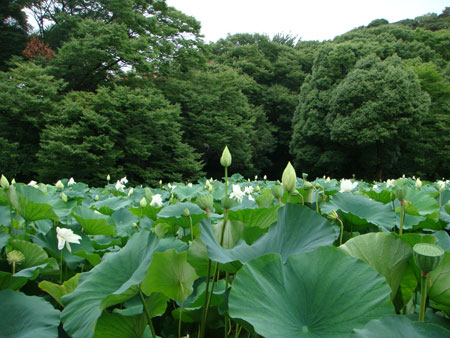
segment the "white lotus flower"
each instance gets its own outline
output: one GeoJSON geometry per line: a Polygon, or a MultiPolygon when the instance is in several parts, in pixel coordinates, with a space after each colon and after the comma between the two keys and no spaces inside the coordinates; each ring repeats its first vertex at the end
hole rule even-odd
{"type": "Polygon", "coordinates": [[[441,180],[440,180],[437,182],[440,190],[444,190],[446,187],[446,182],[445,182],[441,180]]]}
{"type": "Polygon", "coordinates": [[[176,187],[176,185],[171,185],[171,183],[168,183],[168,187],[171,191],[175,189],[176,187]]]}
{"type": "Polygon", "coordinates": [[[156,194],[152,196],[152,200],[150,204],[151,206],[156,207],[161,207],[163,205],[162,200],[162,198],[160,194],[156,194]]]}
{"type": "Polygon", "coordinates": [[[30,186],[37,187],[37,182],[33,180],[29,182],[28,185],[30,186]]]}
{"type": "Polygon", "coordinates": [[[120,179],[120,183],[125,184],[129,183],[128,182],[128,181],[126,177],[126,176],[120,179]]]}
{"type": "Polygon", "coordinates": [[[69,252],[71,252],[70,242],[71,243],[80,244],[81,236],[74,234],[72,230],[70,229],[57,227],[56,229],[58,242],[58,250],[63,250],[65,244],[69,252]]]}
{"type": "Polygon", "coordinates": [[[248,195],[248,199],[251,201],[255,201],[255,200],[252,195],[248,195]]]}
{"type": "Polygon", "coordinates": [[[327,177],[326,180],[326,182],[330,182],[331,181],[330,177],[327,177]]]}
{"type": "Polygon", "coordinates": [[[240,186],[236,184],[233,184],[232,187],[233,191],[230,195],[230,198],[236,198],[239,202],[243,202],[242,201],[244,195],[244,192],[242,191],[240,186]]]}
{"type": "Polygon", "coordinates": [[[253,191],[255,189],[251,186],[246,186],[244,189],[244,194],[250,195],[253,191]]]}
{"type": "Polygon", "coordinates": [[[395,185],[395,181],[396,180],[392,179],[393,180],[389,179],[386,181],[387,185],[385,186],[389,187],[393,187],[395,185]]]}
{"type": "Polygon", "coordinates": [[[72,176],[68,181],[67,185],[70,186],[76,184],[76,183],[73,178],[72,176]]]}
{"type": "Polygon", "coordinates": [[[61,180],[58,180],[55,185],[56,188],[59,189],[63,189],[64,187],[63,182],[62,184],[61,180]]]}
{"type": "Polygon", "coordinates": [[[350,192],[359,184],[356,182],[352,183],[352,180],[342,179],[340,186],[340,192],[350,192]]]}
{"type": "Polygon", "coordinates": [[[115,185],[116,190],[121,191],[123,191],[125,187],[125,185],[123,184],[118,180],[115,185]]]}
{"type": "Polygon", "coordinates": [[[376,184],[374,184],[372,188],[374,189],[378,189],[378,185],[376,184]]]}
{"type": "Polygon", "coordinates": [[[192,183],[187,183],[189,184],[186,186],[191,187],[194,185],[192,183]]]}

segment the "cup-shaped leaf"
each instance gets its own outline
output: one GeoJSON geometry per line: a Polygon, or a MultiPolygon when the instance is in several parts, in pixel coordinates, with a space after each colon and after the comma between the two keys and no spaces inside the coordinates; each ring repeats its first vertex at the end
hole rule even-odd
{"type": "Polygon", "coordinates": [[[314,251],[290,256],[284,265],[279,254],[266,255],[250,261],[238,272],[229,297],[229,315],[234,318],[241,318],[253,325],[256,332],[265,337],[348,337],[354,328],[361,328],[369,321],[395,312],[389,299],[390,289],[385,279],[364,262],[349,256],[334,247],[321,247],[314,251]]]}

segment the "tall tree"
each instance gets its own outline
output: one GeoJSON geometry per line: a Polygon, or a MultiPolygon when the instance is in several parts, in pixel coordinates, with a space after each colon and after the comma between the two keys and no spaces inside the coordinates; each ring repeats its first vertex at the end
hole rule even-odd
{"type": "Polygon", "coordinates": [[[21,181],[31,180],[35,177],[36,169],[36,154],[39,148],[40,132],[44,127],[46,117],[52,115],[59,97],[59,92],[64,86],[63,81],[54,79],[54,77],[48,74],[48,70],[31,62],[16,63],[14,68],[11,68],[9,72],[0,72],[0,150],[1,154],[0,171],[21,181]]]}

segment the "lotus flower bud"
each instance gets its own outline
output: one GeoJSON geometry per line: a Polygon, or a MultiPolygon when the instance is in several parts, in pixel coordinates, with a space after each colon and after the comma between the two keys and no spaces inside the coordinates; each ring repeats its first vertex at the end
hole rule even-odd
{"type": "Polygon", "coordinates": [[[229,198],[230,197],[226,197],[221,200],[221,202],[222,206],[226,209],[230,209],[233,205],[234,203],[233,199],[229,198]]]}
{"type": "Polygon", "coordinates": [[[312,183],[311,183],[307,181],[306,180],[303,184],[302,188],[305,190],[309,190],[313,188],[313,187],[312,183]]]}
{"type": "Polygon", "coordinates": [[[282,175],[282,184],[285,190],[291,193],[295,190],[296,186],[296,174],[295,170],[289,161],[288,164],[285,169],[282,175]]]}
{"type": "Polygon", "coordinates": [[[140,206],[143,208],[147,206],[147,201],[145,197],[143,197],[140,201],[140,206]]]}
{"type": "Polygon", "coordinates": [[[223,167],[228,167],[231,165],[232,161],[231,153],[230,152],[227,146],[225,146],[221,157],[220,162],[223,167]]]}
{"type": "Polygon", "coordinates": [[[416,188],[421,188],[422,186],[422,180],[421,182],[420,178],[417,178],[416,182],[415,183],[416,188]]]}
{"type": "Polygon", "coordinates": [[[134,192],[134,188],[131,188],[128,193],[128,196],[131,196],[133,193],[134,192]]]}
{"type": "Polygon", "coordinates": [[[272,187],[272,193],[276,199],[280,199],[283,195],[284,194],[284,190],[283,186],[279,185],[276,185],[272,187]]]}
{"type": "Polygon", "coordinates": [[[151,200],[153,195],[151,189],[147,187],[144,190],[145,194],[145,198],[148,200],[151,200]]]}
{"type": "Polygon", "coordinates": [[[25,259],[25,257],[22,252],[21,252],[17,250],[11,250],[7,255],[7,260],[9,264],[14,264],[12,263],[21,264],[25,259]]]}
{"type": "Polygon", "coordinates": [[[417,243],[413,248],[413,254],[415,262],[419,269],[426,274],[432,271],[440,264],[443,259],[444,255],[444,250],[438,246],[433,244],[427,243],[417,243]]]}
{"type": "Polygon", "coordinates": [[[263,179],[266,180],[267,180],[267,175],[264,175],[263,179]]]}
{"type": "Polygon", "coordinates": [[[61,195],[61,199],[66,203],[68,200],[67,195],[63,192],[61,195]]]}
{"type": "Polygon", "coordinates": [[[63,189],[64,187],[63,182],[62,184],[61,180],[58,180],[56,184],[55,185],[56,188],[59,189],[63,189]]]}
{"type": "Polygon", "coordinates": [[[106,178],[109,183],[110,180],[111,179],[109,173],[106,178]]]}
{"type": "Polygon", "coordinates": [[[95,201],[98,201],[99,199],[99,195],[97,194],[94,198],[95,201]]]}
{"type": "Polygon", "coordinates": [[[0,184],[2,188],[6,189],[10,188],[8,187],[10,186],[8,181],[6,177],[2,174],[0,181],[0,184]]]}
{"type": "Polygon", "coordinates": [[[213,196],[209,193],[203,193],[197,197],[196,203],[201,209],[206,210],[211,209],[213,206],[213,196]]]}
{"type": "Polygon", "coordinates": [[[182,213],[182,216],[187,217],[191,216],[190,215],[190,212],[188,208],[185,208],[182,213]]]}

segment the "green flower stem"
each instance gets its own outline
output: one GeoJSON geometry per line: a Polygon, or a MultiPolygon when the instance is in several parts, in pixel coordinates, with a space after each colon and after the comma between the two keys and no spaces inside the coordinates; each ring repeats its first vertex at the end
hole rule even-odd
{"type": "Polygon", "coordinates": [[[236,331],[235,338],[239,338],[240,332],[241,334],[242,326],[241,328],[237,322],[236,327],[236,331]]]}
{"type": "Polygon", "coordinates": [[[191,240],[194,241],[193,229],[193,225],[192,218],[190,215],[188,216],[190,223],[190,228],[191,236],[191,240]]]}
{"type": "Polygon", "coordinates": [[[209,293],[209,289],[210,275],[212,262],[209,258],[208,260],[208,264],[206,280],[205,296],[202,312],[202,318],[200,326],[200,337],[203,337],[205,332],[206,320],[205,318],[206,314],[206,310],[208,298],[206,295],[210,294],[209,293]]]}
{"type": "MultiPolygon", "coordinates": [[[[228,318],[225,317],[225,328],[224,326],[225,332],[225,338],[228,338],[229,331],[228,326],[228,318]]],[[[225,290],[229,289],[228,288],[229,282],[229,274],[227,271],[226,274],[225,280],[226,286],[225,290]]],[[[231,330],[231,322],[229,326],[231,330]]]]}
{"type": "Polygon", "coordinates": [[[210,295],[206,294],[205,295],[207,299],[208,297],[204,313],[204,317],[202,320],[203,323],[200,338],[203,338],[206,330],[206,326],[208,314],[208,310],[211,302],[215,284],[216,278],[216,274],[219,275],[218,267],[219,263],[217,262],[216,262],[214,270],[212,283],[211,288],[211,292],[208,294],[210,295]]]}
{"type": "Polygon", "coordinates": [[[403,233],[403,227],[405,216],[405,214],[406,210],[404,201],[400,201],[401,206],[400,217],[400,225],[399,234],[402,235],[403,233]]]}
{"type": "Polygon", "coordinates": [[[182,301],[180,310],[180,314],[178,326],[178,338],[181,338],[181,328],[182,316],[184,305],[184,288],[181,282],[180,283],[182,295],[182,301]]]}
{"type": "Polygon", "coordinates": [[[225,167],[225,197],[228,197],[228,167],[225,167]]]}
{"type": "Polygon", "coordinates": [[[63,267],[63,250],[61,250],[60,255],[60,285],[64,284],[63,283],[63,275],[62,271],[63,267]]]}
{"type": "Polygon", "coordinates": [[[316,211],[319,215],[320,214],[319,207],[318,191],[316,190],[315,189],[316,199],[316,211]]]}
{"type": "Polygon", "coordinates": [[[9,206],[10,214],[11,230],[11,235],[12,233],[14,238],[17,234],[16,235],[16,230],[14,229],[13,222],[12,208],[13,207],[9,206]]]}
{"type": "Polygon", "coordinates": [[[338,218],[337,220],[339,221],[340,225],[340,245],[342,245],[342,241],[343,237],[344,228],[342,220],[338,218]]]}
{"type": "Polygon", "coordinates": [[[421,296],[420,305],[419,322],[424,322],[425,312],[426,308],[427,288],[427,286],[429,274],[427,273],[422,272],[421,275],[421,296]]]}
{"type": "Polygon", "coordinates": [[[16,262],[14,260],[12,263],[12,275],[16,274],[15,273],[15,266],[16,262]]]}
{"type": "Polygon", "coordinates": [[[156,335],[155,330],[153,326],[149,310],[145,301],[145,299],[142,293],[141,289],[139,289],[139,293],[145,312],[147,319],[147,321],[150,327],[152,333],[152,337],[155,338],[156,338],[156,335]]]}
{"type": "Polygon", "coordinates": [[[443,191],[439,190],[439,206],[441,209],[442,205],[442,192],[443,191]]]}

